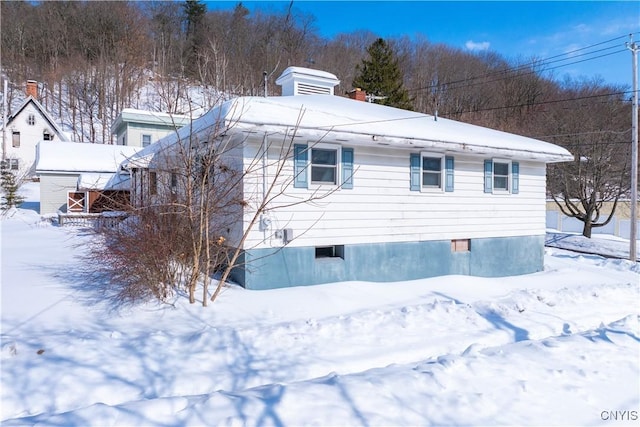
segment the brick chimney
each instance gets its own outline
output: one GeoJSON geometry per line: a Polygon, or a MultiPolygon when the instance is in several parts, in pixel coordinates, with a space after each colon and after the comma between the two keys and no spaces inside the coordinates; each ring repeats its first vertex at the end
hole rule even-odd
{"type": "Polygon", "coordinates": [[[366,92],[364,91],[360,88],[356,88],[348,93],[349,98],[359,101],[365,101],[366,103],[366,92]]]}
{"type": "Polygon", "coordinates": [[[27,96],[31,96],[35,99],[37,100],[38,96],[38,85],[37,81],[33,80],[28,80],[26,83],[26,94],[27,96]]]}

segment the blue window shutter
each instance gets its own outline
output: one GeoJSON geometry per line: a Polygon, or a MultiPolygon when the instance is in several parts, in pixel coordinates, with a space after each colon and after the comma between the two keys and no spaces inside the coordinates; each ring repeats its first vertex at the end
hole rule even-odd
{"type": "Polygon", "coordinates": [[[411,153],[410,158],[410,191],[420,191],[420,180],[421,182],[420,175],[421,175],[420,155],[419,154],[411,153]]]}
{"type": "Polygon", "coordinates": [[[307,175],[307,163],[308,153],[307,146],[302,144],[294,144],[294,188],[308,188],[307,175]]]}
{"type": "Polygon", "coordinates": [[[519,192],[519,163],[517,162],[512,162],[512,193],[514,194],[518,194],[519,192]]]}
{"type": "Polygon", "coordinates": [[[492,171],[493,161],[491,160],[485,160],[484,163],[484,192],[487,193],[492,193],[493,175],[492,171]]]}
{"type": "Polygon", "coordinates": [[[354,152],[353,148],[342,148],[342,189],[353,189],[353,170],[354,156],[354,152]]]}
{"type": "Polygon", "coordinates": [[[454,157],[450,156],[445,156],[445,192],[454,192],[454,157]]]}

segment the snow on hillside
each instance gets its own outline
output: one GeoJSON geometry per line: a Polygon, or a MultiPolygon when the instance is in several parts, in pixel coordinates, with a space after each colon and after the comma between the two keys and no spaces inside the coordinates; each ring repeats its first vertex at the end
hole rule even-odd
{"type": "MultiPolygon", "coordinates": [[[[182,425],[607,425],[637,425],[640,408],[640,264],[553,248],[546,249],[544,272],[503,278],[451,276],[395,283],[345,282],[325,285],[251,292],[231,285],[211,307],[190,304],[181,296],[171,305],[150,304],[120,310],[104,301],[82,274],[77,259],[92,234],[84,229],[55,227],[34,213],[36,192],[27,188],[28,203],[2,220],[1,425],[128,426],[182,425]]],[[[598,251],[603,245],[624,250],[628,242],[567,237],[554,239],[557,245],[577,239],[585,250],[598,251]]]]}

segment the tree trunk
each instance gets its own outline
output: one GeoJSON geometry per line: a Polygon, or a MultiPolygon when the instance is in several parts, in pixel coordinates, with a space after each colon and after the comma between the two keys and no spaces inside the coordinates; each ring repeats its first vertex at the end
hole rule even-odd
{"type": "Polygon", "coordinates": [[[592,222],[589,217],[584,221],[583,233],[582,234],[584,237],[591,238],[592,230],[592,222]]]}

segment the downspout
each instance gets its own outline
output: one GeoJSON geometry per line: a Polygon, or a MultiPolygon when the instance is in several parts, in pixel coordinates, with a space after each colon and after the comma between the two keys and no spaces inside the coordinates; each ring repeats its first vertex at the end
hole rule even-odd
{"type": "MultiPolygon", "coordinates": [[[[268,191],[267,186],[267,160],[268,155],[267,151],[268,147],[267,138],[267,132],[265,132],[263,136],[262,147],[262,199],[260,204],[264,209],[268,191]]],[[[271,228],[271,220],[266,212],[262,211],[260,215],[259,228],[263,232],[265,241],[269,234],[268,234],[271,228]]]]}
{"type": "Polygon", "coordinates": [[[267,177],[267,133],[265,132],[263,137],[262,146],[262,173],[263,195],[263,202],[267,196],[267,181],[266,183],[267,177]]]}

